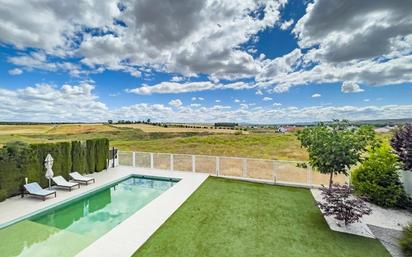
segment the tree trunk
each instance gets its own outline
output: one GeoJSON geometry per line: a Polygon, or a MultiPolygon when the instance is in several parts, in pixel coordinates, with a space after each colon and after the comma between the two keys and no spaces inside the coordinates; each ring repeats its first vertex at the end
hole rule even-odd
{"type": "Polygon", "coordinates": [[[333,172],[331,172],[330,175],[329,186],[329,190],[331,190],[333,182],[333,172]]]}

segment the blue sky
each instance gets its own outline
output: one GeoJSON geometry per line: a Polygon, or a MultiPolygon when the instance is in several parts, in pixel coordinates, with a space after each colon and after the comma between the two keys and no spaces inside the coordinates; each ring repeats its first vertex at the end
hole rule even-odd
{"type": "Polygon", "coordinates": [[[34,1],[16,1],[0,5],[0,121],[99,121],[124,119],[139,120],[150,118],[155,121],[168,122],[201,122],[232,121],[250,123],[278,123],[340,119],[353,119],[410,118],[412,107],[412,21],[410,17],[412,6],[409,1],[388,2],[383,0],[362,2],[351,0],[343,3],[338,0],[292,1],[281,0],[265,1],[244,0],[234,1],[165,1],[159,6],[147,0],[125,1],[80,1],[76,3],[70,1],[57,3],[45,0],[41,3],[34,1]]]}

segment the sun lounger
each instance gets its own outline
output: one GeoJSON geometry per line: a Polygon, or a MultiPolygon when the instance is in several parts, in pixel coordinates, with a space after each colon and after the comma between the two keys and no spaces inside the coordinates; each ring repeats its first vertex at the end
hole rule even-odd
{"type": "MultiPolygon", "coordinates": [[[[47,196],[55,194],[54,195],[56,198],[56,191],[52,190],[49,190],[41,188],[39,184],[36,182],[32,182],[34,183],[25,184],[24,187],[27,194],[42,198],[44,202],[47,196]]],[[[23,195],[24,197],[24,192],[23,195]]]]}
{"type": "Polygon", "coordinates": [[[85,183],[87,186],[89,182],[91,182],[95,183],[95,179],[93,178],[88,177],[84,176],[77,172],[71,172],[73,173],[69,173],[70,177],[75,181],[81,183],[85,183]]]}
{"type": "Polygon", "coordinates": [[[73,190],[71,189],[77,186],[79,188],[80,188],[80,184],[79,183],[71,182],[67,181],[66,179],[61,176],[55,176],[57,177],[53,177],[52,180],[55,184],[56,186],[61,187],[67,189],[69,189],[69,191],[73,190]]]}

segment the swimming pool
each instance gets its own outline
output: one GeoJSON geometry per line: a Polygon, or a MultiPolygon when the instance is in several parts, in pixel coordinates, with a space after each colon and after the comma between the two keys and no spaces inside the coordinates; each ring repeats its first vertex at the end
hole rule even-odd
{"type": "Polygon", "coordinates": [[[0,256],[45,256],[74,256],[109,231],[143,207],[179,181],[175,179],[150,178],[135,176],[131,176],[119,182],[107,186],[88,194],[36,214],[4,228],[0,229],[0,256]]]}

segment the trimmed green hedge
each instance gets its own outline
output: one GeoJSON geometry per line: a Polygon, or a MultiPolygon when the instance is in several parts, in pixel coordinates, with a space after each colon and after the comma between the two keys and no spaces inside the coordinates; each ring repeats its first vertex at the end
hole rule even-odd
{"type": "Polygon", "coordinates": [[[105,138],[100,139],[89,139],[84,142],[78,141],[41,144],[34,144],[30,145],[20,142],[14,142],[6,144],[3,148],[0,148],[0,202],[6,198],[20,193],[26,176],[30,182],[36,181],[43,187],[48,186],[48,182],[45,176],[44,160],[49,152],[54,159],[53,166],[53,171],[56,176],[60,175],[69,180],[68,174],[73,171],[77,171],[82,174],[103,171],[107,166],[107,162],[109,147],[109,140],[105,138]]]}

